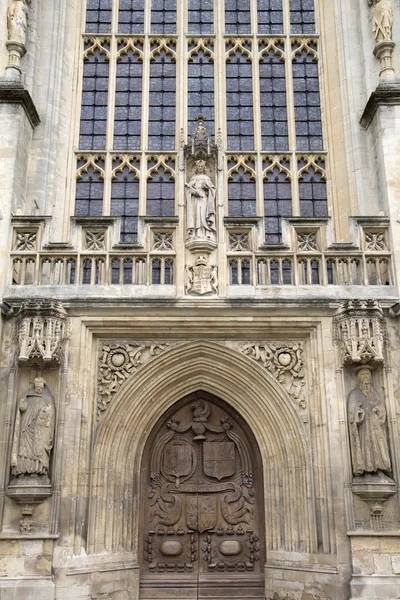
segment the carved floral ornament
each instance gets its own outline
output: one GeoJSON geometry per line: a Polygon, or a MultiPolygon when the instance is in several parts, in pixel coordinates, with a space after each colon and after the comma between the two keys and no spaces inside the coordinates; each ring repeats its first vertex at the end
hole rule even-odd
{"type": "MultiPolygon", "coordinates": [[[[103,343],[100,348],[98,374],[97,401],[97,422],[101,420],[116,394],[127,379],[133,376],[140,367],[175,347],[179,342],[161,342],[103,343]]],[[[245,343],[241,342],[225,345],[260,363],[284,388],[300,412],[303,422],[307,422],[307,389],[304,365],[304,347],[302,342],[279,342],[245,343]]]]}
{"type": "Polygon", "coordinates": [[[37,301],[28,301],[23,303],[17,316],[17,331],[19,346],[19,354],[18,359],[20,363],[35,362],[54,363],[58,364],[62,362],[65,357],[65,350],[66,344],[69,338],[69,321],[65,310],[60,302],[45,300],[39,300],[37,301]]]}
{"type": "Polygon", "coordinates": [[[333,320],[333,337],[340,350],[340,356],[342,364],[380,364],[384,363],[386,335],[386,325],[382,309],[378,302],[372,300],[366,301],[356,301],[346,301],[338,311],[333,320]]]}

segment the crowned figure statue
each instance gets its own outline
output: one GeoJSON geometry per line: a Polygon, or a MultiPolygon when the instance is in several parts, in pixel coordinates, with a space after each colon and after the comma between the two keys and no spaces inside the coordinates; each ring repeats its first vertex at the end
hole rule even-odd
{"type": "Polygon", "coordinates": [[[187,190],[186,194],[187,204],[187,230],[189,239],[215,240],[216,235],[215,218],[215,187],[211,180],[206,173],[206,164],[204,160],[197,160],[195,164],[195,173],[186,186],[187,190]]]}

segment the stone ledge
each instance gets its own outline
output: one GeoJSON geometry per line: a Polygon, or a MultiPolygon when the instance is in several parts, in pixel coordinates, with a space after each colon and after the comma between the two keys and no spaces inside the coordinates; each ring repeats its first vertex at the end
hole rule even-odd
{"type": "Polygon", "coordinates": [[[0,80],[0,104],[18,104],[22,105],[29,120],[33,128],[40,124],[40,118],[34,103],[30,94],[21,83],[13,81],[0,80]]]}
{"type": "Polygon", "coordinates": [[[360,124],[366,129],[369,127],[379,106],[383,106],[400,105],[400,82],[380,84],[371,95],[366,105],[360,120],[360,124]]]}

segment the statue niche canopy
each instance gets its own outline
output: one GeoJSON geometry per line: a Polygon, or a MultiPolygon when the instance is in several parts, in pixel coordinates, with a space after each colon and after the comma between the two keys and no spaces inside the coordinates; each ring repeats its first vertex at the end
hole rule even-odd
{"type": "Polygon", "coordinates": [[[151,598],[162,581],[164,598],[176,598],[177,590],[198,586],[199,598],[209,587],[214,590],[209,599],[229,597],[233,587],[241,590],[241,598],[263,598],[261,531],[262,526],[261,475],[258,450],[250,432],[240,418],[229,415],[225,407],[205,393],[197,393],[181,408],[176,410],[163,420],[144,455],[150,457],[144,472],[147,495],[143,500],[144,515],[143,574],[141,581],[141,598],[151,598]]]}

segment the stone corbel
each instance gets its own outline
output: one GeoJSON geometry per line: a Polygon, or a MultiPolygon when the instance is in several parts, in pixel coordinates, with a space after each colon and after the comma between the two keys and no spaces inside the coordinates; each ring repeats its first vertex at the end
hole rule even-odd
{"type": "Polygon", "coordinates": [[[49,364],[58,365],[64,363],[69,333],[69,321],[65,310],[60,302],[49,300],[29,300],[23,303],[17,316],[17,331],[19,347],[18,362],[22,364],[39,364],[44,365],[49,364]]]}

